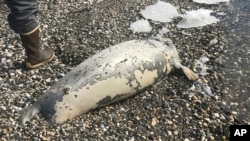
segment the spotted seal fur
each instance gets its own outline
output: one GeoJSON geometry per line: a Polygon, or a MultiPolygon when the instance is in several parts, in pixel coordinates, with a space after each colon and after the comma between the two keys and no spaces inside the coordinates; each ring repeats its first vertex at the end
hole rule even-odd
{"type": "Polygon", "coordinates": [[[195,80],[199,77],[192,71],[181,64],[177,51],[171,40],[166,38],[159,41],[151,39],[145,40],[133,40],[124,42],[110,47],[103,50],[84,61],[72,70],[47,90],[44,96],[27,108],[24,109],[21,114],[21,121],[24,123],[31,120],[33,116],[39,113],[47,120],[52,122],[61,123],[67,120],[70,120],[98,107],[100,107],[131,96],[154,84],[166,76],[174,68],[182,69],[186,76],[191,80],[195,80]]]}

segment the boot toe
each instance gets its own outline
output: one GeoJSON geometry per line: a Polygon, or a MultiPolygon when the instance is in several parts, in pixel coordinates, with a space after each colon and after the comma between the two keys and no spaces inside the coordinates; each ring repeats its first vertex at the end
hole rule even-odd
{"type": "Polygon", "coordinates": [[[55,56],[53,50],[49,48],[47,48],[45,49],[40,51],[40,57],[36,56],[33,56],[29,57],[26,63],[26,67],[30,69],[32,69],[37,68],[45,63],[46,63],[52,60],[54,57],[55,56]]]}

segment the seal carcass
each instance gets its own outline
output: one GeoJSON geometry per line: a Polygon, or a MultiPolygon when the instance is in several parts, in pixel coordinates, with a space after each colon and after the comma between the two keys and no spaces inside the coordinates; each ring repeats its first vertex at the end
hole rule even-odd
{"type": "Polygon", "coordinates": [[[86,60],[73,69],[66,75],[47,90],[45,95],[32,105],[21,112],[21,121],[24,123],[29,120],[39,112],[46,119],[53,122],[60,123],[77,117],[93,109],[106,105],[133,95],[154,84],[168,74],[169,74],[172,68],[177,68],[182,69],[187,77],[191,80],[195,80],[199,77],[188,68],[181,64],[177,51],[171,40],[166,38],[159,41],[150,39],[148,40],[133,40],[121,43],[105,49],[99,52],[86,60]]]}

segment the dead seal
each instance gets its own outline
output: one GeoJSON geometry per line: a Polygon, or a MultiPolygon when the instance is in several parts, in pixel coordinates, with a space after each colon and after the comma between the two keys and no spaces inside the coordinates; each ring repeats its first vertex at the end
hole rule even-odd
{"type": "Polygon", "coordinates": [[[70,120],[98,107],[100,107],[131,96],[154,84],[166,76],[174,68],[182,69],[186,76],[191,80],[195,80],[199,77],[192,71],[181,64],[177,51],[175,47],[170,39],[163,39],[160,41],[150,39],[148,40],[132,40],[118,44],[103,50],[89,58],[73,69],[66,75],[46,91],[45,96],[42,97],[36,102],[21,112],[21,119],[22,123],[30,121],[32,117],[39,113],[47,120],[52,122],[61,123],[67,120],[70,120]]]}

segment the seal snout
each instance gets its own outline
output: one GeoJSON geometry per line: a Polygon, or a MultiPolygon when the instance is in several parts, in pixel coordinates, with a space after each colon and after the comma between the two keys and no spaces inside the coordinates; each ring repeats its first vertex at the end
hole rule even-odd
{"type": "Polygon", "coordinates": [[[30,121],[34,116],[40,112],[40,106],[36,104],[35,104],[31,105],[31,106],[27,108],[22,110],[20,113],[21,117],[20,115],[20,121],[23,123],[21,124],[25,124],[25,123],[30,121]]]}

